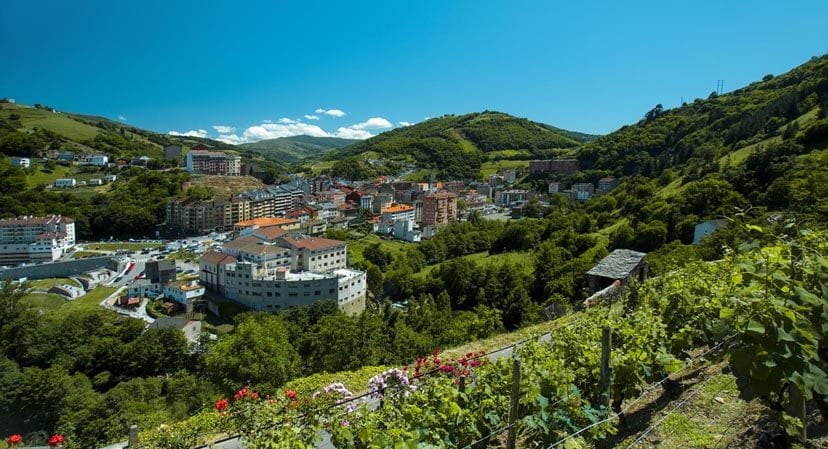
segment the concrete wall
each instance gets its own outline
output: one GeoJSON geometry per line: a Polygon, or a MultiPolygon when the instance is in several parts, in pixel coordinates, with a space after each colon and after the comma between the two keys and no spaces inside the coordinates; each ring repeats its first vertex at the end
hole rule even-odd
{"type": "Polygon", "coordinates": [[[39,279],[67,277],[79,275],[85,272],[97,269],[103,267],[118,271],[118,260],[108,256],[101,256],[63,262],[48,263],[28,266],[11,268],[0,270],[0,279],[9,279],[14,280],[22,278],[39,279]]]}

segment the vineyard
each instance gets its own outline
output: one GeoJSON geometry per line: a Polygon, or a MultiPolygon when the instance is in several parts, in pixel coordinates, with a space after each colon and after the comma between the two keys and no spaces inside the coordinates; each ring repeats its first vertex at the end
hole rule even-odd
{"type": "MultiPolygon", "coordinates": [[[[778,429],[795,441],[805,436],[807,402],[828,396],[824,357],[820,353],[828,333],[828,244],[825,234],[790,228],[788,236],[770,235],[757,226],[749,226],[754,239],[729,252],[724,260],[714,263],[697,262],[629,289],[620,300],[560,318],[549,334],[515,345],[507,358],[477,352],[446,360],[437,349],[406,367],[385,371],[371,379],[364,394],[356,395],[336,382],[308,396],[291,390],[267,394],[243,387],[234,397],[217,400],[215,409],[187,421],[141,434],[142,448],[190,447],[205,443],[205,435],[239,436],[246,448],[309,448],[329,439],[336,448],[440,448],[530,447],[535,448],[635,447],[654,427],[648,428],[636,438],[610,439],[624,430],[629,414],[648,393],[687,374],[717,364],[728,365],[743,396],[756,398],[776,412],[772,417],[778,429]]],[[[666,407],[674,412],[703,388],[707,379],[689,391],[684,399],[666,407]]]]}

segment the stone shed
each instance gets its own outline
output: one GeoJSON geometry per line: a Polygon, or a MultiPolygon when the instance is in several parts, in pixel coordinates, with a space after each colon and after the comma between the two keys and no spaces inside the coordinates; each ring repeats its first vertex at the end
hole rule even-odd
{"type": "Polygon", "coordinates": [[[592,293],[599,291],[613,284],[616,280],[620,282],[622,286],[626,285],[630,280],[635,279],[642,283],[646,278],[648,271],[648,266],[645,258],[646,254],[641,252],[625,249],[616,249],[586,273],[588,278],[590,289],[592,293]]]}

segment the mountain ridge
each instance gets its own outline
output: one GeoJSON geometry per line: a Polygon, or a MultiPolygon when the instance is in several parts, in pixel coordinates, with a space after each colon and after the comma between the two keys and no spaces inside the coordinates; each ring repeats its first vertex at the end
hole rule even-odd
{"type": "Polygon", "coordinates": [[[306,135],[299,135],[272,139],[267,139],[255,142],[241,144],[237,147],[254,152],[268,158],[282,162],[295,163],[305,159],[317,157],[329,151],[356,143],[358,139],[347,139],[335,137],[318,137],[306,135]]]}

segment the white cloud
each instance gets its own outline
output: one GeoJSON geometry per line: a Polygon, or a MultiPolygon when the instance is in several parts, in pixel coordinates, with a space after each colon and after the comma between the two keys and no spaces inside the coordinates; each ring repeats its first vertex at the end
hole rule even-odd
{"type": "Polygon", "coordinates": [[[171,131],[168,132],[169,135],[178,136],[194,137],[207,138],[209,133],[203,129],[199,129],[197,130],[190,130],[185,132],[171,131]]]}
{"type": "Polygon", "coordinates": [[[316,115],[317,114],[323,114],[335,117],[342,117],[346,115],[347,114],[343,111],[339,109],[328,109],[328,110],[321,108],[319,108],[315,110],[316,115]]]}
{"type": "Polygon", "coordinates": [[[315,115],[305,114],[304,117],[309,120],[319,120],[319,116],[315,115]]]}
{"type": "Polygon", "coordinates": [[[245,142],[242,138],[235,134],[221,134],[214,140],[217,140],[229,144],[235,145],[240,144],[245,142]]]}
{"type": "Polygon", "coordinates": [[[351,127],[340,127],[336,133],[336,137],[352,139],[367,139],[374,136],[370,132],[365,130],[355,129],[351,127]]]}
{"type": "Polygon", "coordinates": [[[354,124],[347,127],[339,127],[336,133],[336,137],[355,139],[365,139],[375,136],[367,130],[387,129],[393,127],[390,121],[381,117],[375,117],[367,119],[367,121],[354,124]]]}
{"type": "Polygon", "coordinates": [[[221,125],[213,125],[212,128],[216,130],[218,133],[223,134],[230,134],[234,132],[235,132],[236,128],[231,126],[221,125]]]}
{"type": "Polygon", "coordinates": [[[119,121],[123,121],[126,122],[127,120],[128,119],[124,116],[123,115],[119,115],[118,118],[119,121]]]}
{"type": "Polygon", "coordinates": [[[394,126],[386,119],[381,117],[373,117],[364,122],[359,123],[349,126],[348,128],[359,130],[376,129],[388,129],[394,126]]]}
{"type": "Polygon", "coordinates": [[[242,134],[241,139],[245,142],[252,142],[261,140],[300,135],[307,135],[317,137],[330,137],[330,134],[318,126],[299,122],[294,123],[263,123],[259,125],[248,127],[242,134]]]}
{"type": "Polygon", "coordinates": [[[399,123],[398,121],[399,126],[404,127],[410,126],[414,124],[411,122],[404,121],[400,121],[399,123]]]}
{"type": "Polygon", "coordinates": [[[278,123],[285,124],[293,124],[298,123],[298,121],[288,118],[284,117],[278,120],[278,123]]]}

